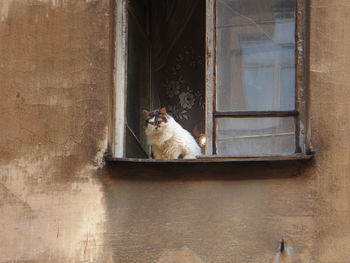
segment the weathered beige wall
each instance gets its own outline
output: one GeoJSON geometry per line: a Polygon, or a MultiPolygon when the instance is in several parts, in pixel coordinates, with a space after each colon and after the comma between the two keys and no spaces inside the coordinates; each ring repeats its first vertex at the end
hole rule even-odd
{"type": "Polygon", "coordinates": [[[350,262],[350,125],[348,113],[350,109],[350,74],[350,2],[346,0],[311,0],[310,110],[312,121],[313,149],[317,154],[312,162],[301,164],[294,163],[216,166],[168,166],[152,167],[109,165],[100,170],[101,157],[106,148],[109,93],[111,85],[111,1],[107,0],[12,0],[0,0],[0,258],[0,262],[315,262],[350,262]],[[290,255],[280,258],[276,251],[281,237],[285,237],[290,255]]]}
{"type": "Polygon", "coordinates": [[[111,14],[109,1],[76,1],[0,0],[1,17],[0,22],[0,167],[0,261],[67,262],[94,261],[104,252],[103,257],[109,258],[103,242],[103,233],[105,217],[105,206],[100,182],[93,178],[96,169],[100,164],[101,157],[106,147],[108,95],[111,80],[110,63],[110,20],[111,14]]]}

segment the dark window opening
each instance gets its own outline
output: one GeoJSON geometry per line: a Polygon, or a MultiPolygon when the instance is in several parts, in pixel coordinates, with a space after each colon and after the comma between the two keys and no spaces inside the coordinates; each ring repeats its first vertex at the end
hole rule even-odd
{"type": "Polygon", "coordinates": [[[128,12],[127,70],[127,117],[126,126],[127,132],[126,157],[147,157],[150,152],[147,146],[144,131],[144,121],[141,113],[144,108],[148,110],[165,107],[168,113],[187,130],[197,137],[205,131],[205,116],[204,112],[205,94],[205,35],[206,31],[205,24],[206,20],[205,13],[205,1],[172,1],[156,0],[150,1],[134,0],[128,2],[127,8],[128,12]]]}

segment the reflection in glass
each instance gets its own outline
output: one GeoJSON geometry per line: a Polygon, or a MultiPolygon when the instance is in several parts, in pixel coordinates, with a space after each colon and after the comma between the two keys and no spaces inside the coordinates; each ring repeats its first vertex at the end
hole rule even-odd
{"type": "Polygon", "coordinates": [[[222,155],[260,155],[283,154],[293,154],[295,151],[295,128],[294,117],[285,117],[283,118],[275,117],[269,118],[217,118],[216,145],[217,154],[222,155]]]}
{"type": "Polygon", "coordinates": [[[294,110],[294,83],[295,21],[295,0],[217,0],[217,19],[216,23],[217,41],[217,95],[217,111],[244,110],[294,110]]]}

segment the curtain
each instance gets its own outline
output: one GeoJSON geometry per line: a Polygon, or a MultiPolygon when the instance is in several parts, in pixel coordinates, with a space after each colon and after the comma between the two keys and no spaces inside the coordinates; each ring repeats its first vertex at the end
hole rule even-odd
{"type": "Polygon", "coordinates": [[[152,34],[151,32],[152,39],[152,67],[154,72],[163,68],[166,63],[168,55],[183,32],[187,25],[199,1],[200,0],[152,0],[152,34]]]}

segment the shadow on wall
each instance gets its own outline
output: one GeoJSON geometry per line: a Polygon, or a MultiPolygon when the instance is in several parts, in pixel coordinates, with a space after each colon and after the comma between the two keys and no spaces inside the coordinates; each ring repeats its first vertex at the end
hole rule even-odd
{"type": "Polygon", "coordinates": [[[137,180],[168,181],[178,181],[176,180],[191,181],[220,180],[249,180],[266,179],[287,178],[301,175],[301,170],[313,165],[313,160],[305,161],[281,161],[271,162],[267,161],[255,162],[242,162],[222,163],[218,162],[208,163],[163,163],[113,162],[107,162],[106,166],[100,171],[103,174],[108,174],[111,179],[132,181],[137,180]]]}

